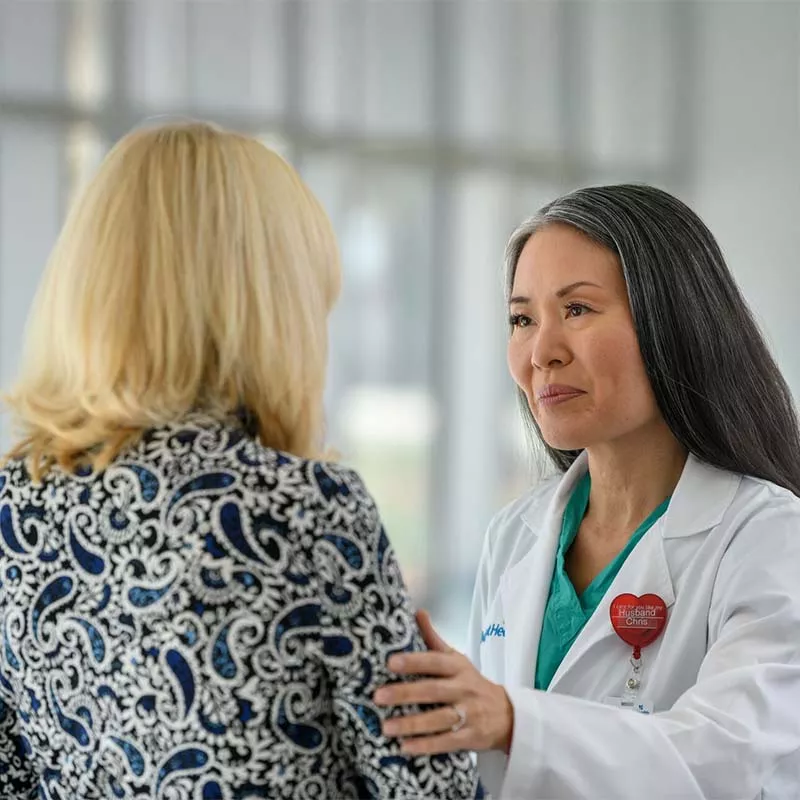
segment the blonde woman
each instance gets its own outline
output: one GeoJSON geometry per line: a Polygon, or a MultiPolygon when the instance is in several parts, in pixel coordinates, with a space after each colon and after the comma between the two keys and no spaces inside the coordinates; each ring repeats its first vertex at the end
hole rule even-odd
{"type": "Polygon", "coordinates": [[[467,755],[409,758],[381,734],[381,718],[371,699],[374,689],[389,678],[385,664],[390,653],[423,648],[403,582],[374,504],[356,474],[320,459],[327,317],[340,286],[336,243],[324,211],[290,166],[255,140],[200,123],[134,131],[114,148],[70,213],[43,279],[29,322],[21,374],[8,400],[21,434],[0,475],[0,797],[77,799],[152,797],[192,800],[247,798],[464,797],[482,793],[467,755]]]}

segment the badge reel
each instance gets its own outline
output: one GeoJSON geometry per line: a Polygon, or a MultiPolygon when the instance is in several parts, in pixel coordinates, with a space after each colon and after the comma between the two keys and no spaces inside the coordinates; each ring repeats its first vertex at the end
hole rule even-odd
{"type": "Polygon", "coordinates": [[[642,656],[642,649],[656,640],[664,629],[667,618],[667,608],[663,599],[656,594],[646,594],[639,597],[632,594],[621,594],[612,601],[610,609],[612,627],[621,640],[632,647],[630,662],[631,667],[624,685],[619,705],[624,708],[633,708],[645,713],[650,713],[643,703],[639,703],[639,691],[641,686],[643,669],[642,656]]]}

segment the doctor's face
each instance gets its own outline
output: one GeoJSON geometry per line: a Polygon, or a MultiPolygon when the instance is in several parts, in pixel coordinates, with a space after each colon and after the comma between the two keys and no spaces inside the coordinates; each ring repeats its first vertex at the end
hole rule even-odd
{"type": "Polygon", "coordinates": [[[581,449],[625,439],[663,422],[643,366],[621,266],[614,254],[569,225],[553,223],[539,230],[527,242],[518,261],[509,308],[512,330],[508,345],[508,362],[512,376],[524,393],[545,441],[555,449],[581,449]]]}

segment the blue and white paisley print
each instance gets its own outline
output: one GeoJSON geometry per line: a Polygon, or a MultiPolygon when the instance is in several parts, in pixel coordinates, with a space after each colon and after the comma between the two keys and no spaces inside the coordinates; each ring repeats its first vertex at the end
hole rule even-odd
{"type": "Polygon", "coordinates": [[[398,566],[371,499],[355,472],[326,463],[307,461],[262,447],[244,428],[195,415],[180,424],[154,429],[102,473],[68,475],[56,469],[35,487],[21,462],[11,462],[0,474],[0,798],[70,800],[153,798],[168,800],[245,800],[249,798],[463,798],[483,795],[468,754],[408,759],[380,733],[381,713],[371,701],[375,688],[391,679],[384,664],[392,652],[423,648],[398,566]]]}

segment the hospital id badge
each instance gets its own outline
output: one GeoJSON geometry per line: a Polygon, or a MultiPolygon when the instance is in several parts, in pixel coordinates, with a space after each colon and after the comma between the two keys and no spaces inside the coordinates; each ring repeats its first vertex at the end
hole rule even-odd
{"type": "Polygon", "coordinates": [[[653,703],[645,700],[638,699],[633,702],[626,702],[625,698],[618,696],[608,696],[603,700],[603,704],[608,705],[625,710],[628,710],[643,714],[652,714],[654,709],[653,703]]]}
{"type": "Polygon", "coordinates": [[[643,673],[642,649],[656,640],[664,629],[667,618],[667,608],[663,599],[654,594],[648,594],[638,597],[631,594],[621,594],[614,598],[610,607],[610,614],[612,627],[621,640],[633,648],[629,661],[630,668],[620,697],[608,697],[605,702],[611,705],[645,714],[652,714],[653,704],[640,698],[639,692],[642,685],[643,673]]]}

